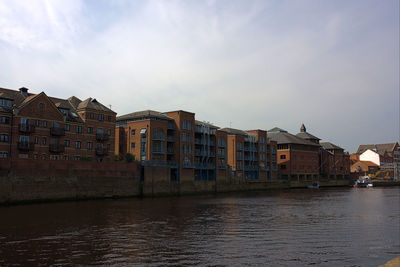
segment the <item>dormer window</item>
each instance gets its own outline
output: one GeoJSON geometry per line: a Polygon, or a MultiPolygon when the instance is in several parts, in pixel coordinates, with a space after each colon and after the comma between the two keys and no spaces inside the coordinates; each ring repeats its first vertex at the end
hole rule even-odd
{"type": "Polygon", "coordinates": [[[1,107],[10,108],[12,107],[12,101],[10,100],[1,98],[0,101],[0,105],[1,107]]]}
{"type": "Polygon", "coordinates": [[[59,109],[59,110],[62,114],[66,116],[68,113],[68,109],[60,108],[59,109]]]}

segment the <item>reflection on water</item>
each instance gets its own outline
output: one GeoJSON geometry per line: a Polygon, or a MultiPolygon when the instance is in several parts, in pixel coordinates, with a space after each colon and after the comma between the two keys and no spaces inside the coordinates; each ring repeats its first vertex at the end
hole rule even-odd
{"type": "Polygon", "coordinates": [[[399,188],[341,189],[299,190],[218,195],[218,196],[72,202],[0,207],[0,265],[61,265],[82,264],[163,266],[168,265],[253,265],[294,266],[315,264],[329,266],[377,266],[400,254],[399,227],[400,223],[399,188]]]}

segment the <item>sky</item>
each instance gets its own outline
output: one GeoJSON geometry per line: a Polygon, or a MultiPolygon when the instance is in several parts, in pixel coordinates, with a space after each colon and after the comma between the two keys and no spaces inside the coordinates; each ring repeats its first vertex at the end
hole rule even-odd
{"type": "Polygon", "coordinates": [[[230,127],[244,130],[282,128],[294,134],[298,133],[302,122],[307,127],[307,131],[325,141],[338,145],[350,152],[355,152],[359,144],[396,142],[400,139],[399,112],[400,92],[399,77],[399,0],[289,0],[261,0],[172,1],[96,0],[0,0],[0,87],[14,89],[26,86],[32,94],[44,91],[49,96],[67,98],[74,95],[83,100],[91,96],[121,115],[147,109],[162,111],[184,110],[196,113],[196,119],[213,123],[221,128],[230,127]]]}

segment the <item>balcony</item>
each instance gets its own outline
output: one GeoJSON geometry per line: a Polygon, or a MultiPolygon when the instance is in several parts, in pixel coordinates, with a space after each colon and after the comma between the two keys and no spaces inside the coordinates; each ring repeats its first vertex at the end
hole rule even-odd
{"type": "Polygon", "coordinates": [[[227,165],[223,164],[219,165],[218,164],[218,169],[227,169],[227,165]]]}
{"type": "Polygon", "coordinates": [[[64,136],[65,134],[65,129],[60,127],[51,127],[50,130],[51,135],[56,136],[64,136]]]}
{"type": "Polygon", "coordinates": [[[245,171],[253,171],[258,170],[258,167],[257,166],[245,165],[244,168],[245,171]]]}
{"type": "Polygon", "coordinates": [[[34,143],[32,142],[27,142],[21,141],[23,142],[18,142],[17,145],[18,145],[18,149],[22,151],[33,151],[34,149],[34,143]]]}
{"type": "Polygon", "coordinates": [[[177,168],[178,166],[178,164],[176,162],[172,161],[160,161],[152,160],[148,160],[146,161],[141,161],[141,165],[144,166],[151,166],[166,167],[177,168]]]}
{"type": "Polygon", "coordinates": [[[104,156],[108,154],[108,152],[106,148],[96,148],[96,155],[99,156],[104,156]]]}
{"type": "Polygon", "coordinates": [[[164,154],[165,153],[164,149],[153,149],[152,152],[154,154],[164,154]]]}
{"type": "Polygon", "coordinates": [[[173,136],[167,136],[167,142],[175,142],[175,137],[173,136]]]}
{"type": "Polygon", "coordinates": [[[175,152],[173,148],[167,148],[167,154],[174,154],[175,152]]]}
{"type": "Polygon", "coordinates": [[[65,151],[65,146],[60,144],[50,144],[49,147],[49,151],[55,153],[61,153],[65,151]]]}
{"type": "Polygon", "coordinates": [[[215,164],[209,163],[195,163],[195,168],[198,169],[215,169],[215,164]]]}
{"type": "Polygon", "coordinates": [[[164,136],[160,135],[153,135],[152,138],[153,141],[164,141],[165,140],[164,136]]]}
{"type": "Polygon", "coordinates": [[[23,133],[34,133],[35,131],[35,125],[31,124],[22,123],[24,124],[19,124],[19,131],[23,133]]]}
{"type": "Polygon", "coordinates": [[[105,141],[109,140],[109,136],[104,133],[97,133],[96,136],[96,140],[99,141],[105,141]]]}
{"type": "Polygon", "coordinates": [[[213,151],[208,151],[196,149],[195,152],[195,156],[208,157],[215,157],[215,152],[213,151]]]}
{"type": "Polygon", "coordinates": [[[175,126],[172,122],[168,122],[167,127],[168,130],[175,130],[175,126]]]}
{"type": "Polygon", "coordinates": [[[187,162],[187,160],[185,163],[185,160],[182,164],[182,167],[185,168],[194,168],[195,166],[195,164],[191,162],[187,162]]]}

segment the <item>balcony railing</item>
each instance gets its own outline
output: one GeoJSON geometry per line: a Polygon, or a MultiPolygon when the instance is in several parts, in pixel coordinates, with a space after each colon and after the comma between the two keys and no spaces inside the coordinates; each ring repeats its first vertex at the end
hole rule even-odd
{"type": "Polygon", "coordinates": [[[60,153],[65,151],[65,146],[60,144],[50,144],[49,147],[49,151],[52,152],[56,153],[60,153]]]}
{"type": "Polygon", "coordinates": [[[227,169],[227,165],[223,164],[219,165],[218,164],[218,169],[227,169]]]}
{"type": "Polygon", "coordinates": [[[251,166],[247,165],[247,167],[245,164],[244,169],[246,171],[251,171],[258,170],[258,166],[251,166]]]}
{"type": "Polygon", "coordinates": [[[154,149],[153,148],[152,153],[157,154],[164,154],[165,153],[164,149],[154,149]]]}
{"type": "Polygon", "coordinates": [[[185,160],[182,164],[182,167],[185,168],[194,168],[195,166],[195,164],[191,162],[185,162],[185,160]]]}
{"type": "Polygon", "coordinates": [[[243,166],[237,165],[236,168],[236,170],[243,170],[243,166]]]}
{"type": "Polygon", "coordinates": [[[217,157],[222,158],[226,158],[226,154],[224,153],[222,153],[217,155],[219,156],[217,157]]]}
{"type": "Polygon", "coordinates": [[[215,164],[209,163],[195,163],[195,168],[198,169],[215,169],[215,164]]]}
{"type": "Polygon", "coordinates": [[[175,142],[175,137],[173,136],[167,136],[167,142],[175,142]]]}
{"type": "Polygon", "coordinates": [[[50,130],[51,135],[56,136],[64,136],[65,134],[65,129],[60,127],[51,127],[50,130]]]}
{"type": "Polygon", "coordinates": [[[109,136],[104,133],[97,133],[96,136],[96,140],[99,141],[107,141],[109,138],[109,136]]]}
{"type": "Polygon", "coordinates": [[[23,133],[34,133],[35,131],[35,125],[31,124],[22,123],[24,124],[19,124],[19,131],[23,133]]]}
{"type": "Polygon", "coordinates": [[[108,154],[108,152],[106,148],[96,148],[96,155],[101,156],[103,156],[108,154]]]}
{"type": "Polygon", "coordinates": [[[174,154],[175,152],[173,148],[167,148],[167,153],[170,154],[174,154]]]}
{"type": "Polygon", "coordinates": [[[175,125],[174,124],[169,122],[167,125],[167,129],[170,130],[175,130],[175,125]]]}
{"type": "Polygon", "coordinates": [[[210,157],[215,157],[215,151],[207,151],[196,149],[195,152],[195,156],[210,157]]]}
{"type": "Polygon", "coordinates": [[[153,166],[166,167],[177,168],[178,166],[179,165],[175,162],[171,161],[162,161],[149,160],[145,161],[141,161],[141,165],[144,166],[153,166]]]}
{"type": "Polygon", "coordinates": [[[22,151],[33,151],[34,149],[34,143],[32,142],[27,142],[21,141],[23,142],[18,142],[18,149],[22,151]]]}
{"type": "Polygon", "coordinates": [[[164,136],[158,135],[153,135],[152,138],[152,140],[157,141],[164,141],[165,140],[164,136]]]}

